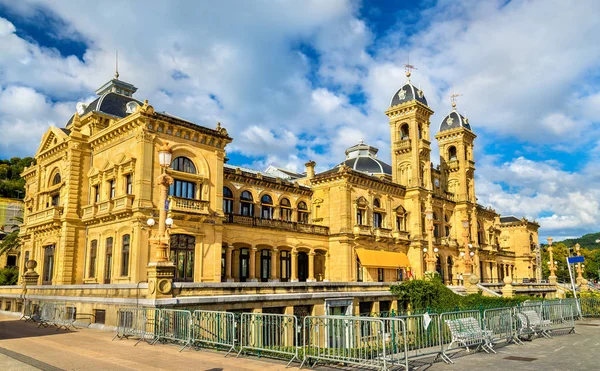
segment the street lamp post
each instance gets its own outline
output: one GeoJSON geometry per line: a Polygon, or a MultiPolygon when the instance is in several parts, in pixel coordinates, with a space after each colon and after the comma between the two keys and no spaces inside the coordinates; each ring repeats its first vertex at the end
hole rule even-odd
{"type": "MultiPolygon", "coordinates": [[[[158,150],[159,164],[161,169],[161,173],[156,180],[159,190],[159,212],[158,231],[150,239],[150,245],[154,247],[155,253],[154,259],[148,264],[148,294],[154,298],[168,296],[171,292],[175,266],[168,258],[167,254],[169,237],[167,231],[173,224],[173,218],[167,218],[167,199],[169,187],[173,182],[173,178],[166,173],[166,169],[171,165],[172,153],[167,142],[158,150]]],[[[151,229],[157,222],[151,218],[146,222],[151,229]]]]}
{"type": "Polygon", "coordinates": [[[469,235],[469,220],[465,218],[462,222],[463,229],[464,245],[464,253],[462,254],[464,259],[465,271],[464,273],[470,275],[472,272],[472,261],[471,257],[474,256],[474,252],[470,252],[470,248],[468,239],[469,235]]]}
{"type": "Polygon", "coordinates": [[[548,237],[547,240],[549,247],[548,246],[549,258],[549,262],[548,262],[550,274],[549,279],[550,284],[554,284],[557,282],[557,278],[555,274],[555,273],[557,269],[556,264],[557,266],[557,262],[555,262],[553,258],[552,237],[548,237]]]}
{"type": "MultiPolygon", "coordinates": [[[[576,281],[577,285],[581,286],[583,279],[582,272],[583,272],[581,263],[577,263],[577,273],[578,275],[576,281]]],[[[577,243],[575,246],[575,248],[577,256],[581,256],[580,249],[580,245],[577,243]]]]}
{"type": "Polygon", "coordinates": [[[437,252],[437,247],[434,252],[433,243],[433,228],[434,230],[433,221],[433,212],[432,208],[431,203],[428,203],[427,209],[425,210],[425,214],[428,224],[428,248],[424,248],[423,250],[426,254],[426,258],[425,258],[427,266],[427,272],[435,272],[435,265],[436,259],[433,253],[437,252]]]}

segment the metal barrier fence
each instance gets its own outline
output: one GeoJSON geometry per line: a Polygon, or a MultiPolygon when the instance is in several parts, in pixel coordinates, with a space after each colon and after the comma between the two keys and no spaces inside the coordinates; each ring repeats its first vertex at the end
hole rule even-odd
{"type": "MultiPolygon", "coordinates": [[[[74,329],[76,328],[74,324],[75,320],[75,312],[68,309],[65,303],[53,302],[45,302],[40,305],[39,310],[38,327],[48,327],[53,326],[57,327],[57,330],[63,328],[67,330],[72,327],[74,329]]],[[[28,318],[34,320],[38,316],[35,313],[28,318]]]]}
{"type": "Polygon", "coordinates": [[[406,354],[408,359],[416,359],[428,356],[435,356],[434,361],[440,356],[441,352],[440,322],[439,315],[435,313],[404,316],[398,317],[404,320],[406,329],[405,334],[407,344],[406,349],[406,354]]]}
{"type": "MultiPolygon", "coordinates": [[[[513,322],[513,308],[499,308],[497,309],[486,309],[483,313],[483,325],[486,330],[490,331],[491,338],[490,341],[494,344],[504,340],[507,342],[515,341],[513,322]]],[[[519,343],[518,338],[515,342],[519,343]]]]}
{"type": "Polygon", "coordinates": [[[408,349],[407,336],[406,323],[403,318],[382,318],[384,335],[385,347],[386,352],[384,356],[388,365],[395,366],[402,366],[407,371],[409,370],[408,359],[408,349]]]}
{"type": "Polygon", "coordinates": [[[298,319],[293,315],[257,313],[242,313],[241,318],[241,323],[242,335],[240,341],[240,348],[237,356],[248,350],[256,350],[259,356],[265,355],[278,358],[289,359],[287,366],[294,360],[299,361],[298,348],[298,319]]]}
{"type": "Polygon", "coordinates": [[[185,310],[164,309],[160,310],[159,323],[159,327],[158,338],[154,341],[169,340],[177,342],[182,342],[183,344],[179,351],[183,351],[186,347],[190,346],[192,341],[192,315],[190,311],[185,310]]]}
{"type": "Polygon", "coordinates": [[[24,320],[26,322],[32,321],[34,322],[38,319],[40,314],[36,313],[37,306],[36,306],[29,300],[24,300],[23,302],[21,315],[20,320],[24,320]]]}
{"type": "Polygon", "coordinates": [[[309,316],[304,318],[304,355],[301,367],[306,363],[310,365],[311,360],[315,361],[311,366],[316,365],[319,361],[344,363],[376,368],[383,370],[387,369],[386,352],[386,342],[384,336],[384,323],[381,319],[366,317],[334,316],[309,316]]]}
{"type": "Polygon", "coordinates": [[[476,350],[481,349],[487,352],[491,351],[495,353],[491,344],[491,332],[482,327],[481,314],[480,310],[473,310],[469,311],[463,311],[442,313],[440,316],[440,328],[441,358],[448,363],[453,363],[447,352],[456,349],[463,347],[469,352],[471,346],[476,346],[476,350]]]}
{"type": "Polygon", "coordinates": [[[584,317],[600,317],[600,298],[592,297],[582,297],[579,299],[581,305],[582,313],[584,317]]]}
{"type": "Polygon", "coordinates": [[[201,343],[224,347],[228,350],[226,356],[236,348],[236,321],[233,313],[216,311],[197,310],[193,312],[192,323],[192,343],[201,343]]]}
{"type": "Polygon", "coordinates": [[[113,339],[117,338],[122,339],[127,339],[131,337],[138,338],[136,345],[140,342],[145,341],[151,344],[155,343],[158,339],[159,333],[159,327],[160,309],[150,308],[122,308],[118,310],[117,317],[117,331],[113,339]]]}
{"type": "Polygon", "coordinates": [[[575,331],[574,315],[572,305],[569,303],[562,304],[558,303],[550,303],[542,305],[542,316],[541,314],[542,321],[547,321],[548,323],[547,327],[548,331],[565,330],[569,330],[570,333],[575,331]]]}

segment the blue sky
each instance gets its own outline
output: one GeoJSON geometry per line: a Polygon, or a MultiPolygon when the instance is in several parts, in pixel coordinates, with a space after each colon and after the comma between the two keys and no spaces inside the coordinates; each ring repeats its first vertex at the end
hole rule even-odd
{"type": "MultiPolygon", "coordinates": [[[[557,239],[598,231],[600,223],[600,139],[600,46],[595,38],[600,32],[600,2],[583,0],[572,3],[550,0],[514,1],[313,1],[242,1],[200,2],[189,1],[123,2],[0,0],[0,158],[33,155],[42,135],[50,125],[63,126],[74,111],[77,101],[92,101],[95,90],[114,75],[114,53],[118,48],[121,79],[138,86],[137,99],[148,99],[158,111],[166,111],[212,128],[219,120],[235,139],[228,149],[229,162],[262,170],[271,164],[302,172],[305,161],[316,160],[318,170],[324,170],[343,160],[344,150],[362,138],[380,149],[379,157],[389,162],[389,126],[384,113],[392,95],[405,81],[404,66],[408,58],[417,67],[411,81],[422,88],[434,113],[431,122],[433,134],[450,108],[449,96],[453,89],[461,94],[457,109],[467,116],[476,135],[477,193],[480,203],[492,206],[504,215],[524,216],[540,221],[542,238],[551,235],[557,239]]],[[[434,142],[433,162],[437,164],[439,155],[434,142]]]]}

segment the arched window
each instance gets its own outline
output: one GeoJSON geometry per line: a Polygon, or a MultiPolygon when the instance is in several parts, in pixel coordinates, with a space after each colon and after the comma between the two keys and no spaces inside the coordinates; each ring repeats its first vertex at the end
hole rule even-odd
{"type": "Polygon", "coordinates": [[[272,219],[273,217],[273,202],[271,196],[270,196],[266,194],[261,197],[261,218],[266,219],[272,219]]]}
{"type": "Polygon", "coordinates": [[[455,146],[450,146],[448,150],[448,157],[450,161],[458,160],[457,159],[457,151],[455,146]]]}
{"type": "Polygon", "coordinates": [[[298,222],[301,223],[308,223],[309,215],[307,204],[303,201],[302,201],[298,203],[298,222]]]}
{"type": "Polygon", "coordinates": [[[281,219],[285,221],[291,221],[292,217],[292,212],[291,205],[290,201],[286,198],[283,198],[280,202],[280,209],[281,219]]]}
{"type": "Polygon", "coordinates": [[[225,214],[232,214],[233,212],[233,194],[231,190],[227,187],[223,187],[223,210],[225,214]]]}
{"type": "Polygon", "coordinates": [[[252,194],[248,191],[243,191],[240,196],[240,211],[241,215],[248,216],[254,216],[254,211],[253,206],[254,206],[252,194]]]}
{"type": "Polygon", "coordinates": [[[176,267],[174,281],[193,281],[195,247],[195,236],[180,234],[175,234],[170,236],[170,259],[176,267]]]}
{"type": "Polygon", "coordinates": [[[56,173],[53,178],[52,183],[52,185],[56,185],[60,183],[61,181],[61,177],[60,173],[56,173]]]}
{"type": "Polygon", "coordinates": [[[405,140],[409,139],[409,128],[408,124],[403,124],[401,127],[401,140],[405,140]]]}
{"type": "Polygon", "coordinates": [[[196,169],[193,163],[189,158],[185,157],[176,157],[172,162],[171,168],[174,170],[188,173],[192,174],[196,174],[196,169]]]}

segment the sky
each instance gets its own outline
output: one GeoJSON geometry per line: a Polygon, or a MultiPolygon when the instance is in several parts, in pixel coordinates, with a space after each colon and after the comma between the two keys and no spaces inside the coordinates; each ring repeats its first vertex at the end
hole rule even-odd
{"type": "MultiPolygon", "coordinates": [[[[541,224],[540,239],[552,236],[555,240],[600,231],[600,42],[599,2],[595,0],[459,1],[347,1],[343,0],[267,1],[77,1],[0,0],[0,158],[34,155],[44,132],[51,126],[64,127],[79,101],[90,102],[96,89],[113,77],[118,49],[120,79],[140,88],[134,97],[148,99],[157,111],[166,111],[212,129],[219,120],[235,140],[226,148],[231,164],[263,170],[271,164],[303,173],[306,161],[316,160],[318,173],[344,160],[344,150],[361,139],[379,149],[378,158],[390,163],[389,123],[384,113],[393,94],[406,82],[404,65],[408,62],[416,67],[410,80],[422,89],[434,114],[431,119],[432,133],[436,133],[443,118],[451,111],[450,94],[459,92],[458,110],[468,118],[475,135],[476,191],[479,203],[493,208],[503,215],[524,216],[541,224]]],[[[439,153],[434,139],[432,161],[439,164],[439,153]]]]}

